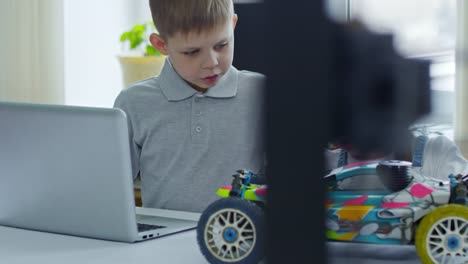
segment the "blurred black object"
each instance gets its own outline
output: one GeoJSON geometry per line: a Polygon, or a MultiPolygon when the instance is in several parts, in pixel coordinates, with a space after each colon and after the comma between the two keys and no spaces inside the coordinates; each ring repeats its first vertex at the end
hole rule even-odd
{"type": "Polygon", "coordinates": [[[257,45],[265,47],[267,68],[266,125],[267,165],[266,174],[269,180],[267,216],[268,230],[267,263],[325,263],[326,257],[324,215],[325,190],[322,185],[321,178],[323,174],[323,147],[332,134],[332,115],[336,106],[332,91],[335,87],[335,80],[340,77],[334,75],[333,64],[335,48],[331,46],[334,33],[337,29],[326,19],[321,1],[293,1],[270,0],[265,2],[267,23],[265,40],[257,45]]]}
{"type": "MultiPolygon", "coordinates": [[[[240,70],[246,70],[258,72],[265,74],[266,72],[265,47],[260,45],[265,41],[266,32],[264,29],[267,25],[267,21],[265,16],[266,12],[265,6],[262,2],[254,1],[247,2],[235,3],[234,6],[235,12],[239,18],[234,32],[235,36],[234,54],[233,65],[240,70]]],[[[283,53],[279,48],[277,53],[283,53]]]]}
{"type": "Polygon", "coordinates": [[[251,44],[250,49],[254,48],[261,53],[265,52],[267,83],[266,119],[267,169],[266,174],[269,180],[268,205],[268,230],[267,263],[326,263],[325,245],[324,208],[325,189],[321,181],[324,170],[323,149],[329,141],[349,145],[363,153],[388,153],[408,144],[405,136],[410,124],[429,111],[429,62],[404,59],[394,52],[391,36],[374,34],[360,26],[335,24],[326,17],[322,1],[270,0],[264,2],[266,14],[265,38],[251,44]]]}
{"type": "Polygon", "coordinates": [[[331,140],[341,145],[348,145],[362,153],[371,152],[387,153],[394,152],[399,152],[407,149],[411,142],[407,136],[409,127],[415,120],[430,112],[430,94],[429,61],[405,59],[394,51],[392,35],[382,35],[372,33],[362,26],[355,23],[346,26],[334,25],[333,37],[330,44],[333,50],[333,66],[332,70],[335,82],[331,89],[333,118],[331,140]]]}

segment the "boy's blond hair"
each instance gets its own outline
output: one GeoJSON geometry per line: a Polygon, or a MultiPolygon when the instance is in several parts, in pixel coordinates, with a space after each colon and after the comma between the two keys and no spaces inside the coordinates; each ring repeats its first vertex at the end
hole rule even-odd
{"type": "Polygon", "coordinates": [[[190,32],[195,31],[199,33],[204,30],[208,30],[212,29],[216,26],[227,22],[232,16],[234,12],[232,0],[149,0],[150,7],[154,23],[161,37],[166,38],[174,36],[175,33],[179,33],[186,34],[190,32]]]}

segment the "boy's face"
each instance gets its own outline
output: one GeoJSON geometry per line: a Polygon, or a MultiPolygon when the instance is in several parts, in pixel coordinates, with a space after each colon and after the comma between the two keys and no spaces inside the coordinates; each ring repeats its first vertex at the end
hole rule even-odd
{"type": "Polygon", "coordinates": [[[155,33],[151,35],[150,40],[154,47],[164,54],[169,56],[171,63],[178,74],[195,89],[203,92],[217,84],[222,76],[225,74],[232,64],[234,47],[234,29],[237,21],[237,17],[235,14],[232,19],[223,24],[216,27],[209,31],[193,32],[186,34],[177,33],[165,40],[155,33]]]}

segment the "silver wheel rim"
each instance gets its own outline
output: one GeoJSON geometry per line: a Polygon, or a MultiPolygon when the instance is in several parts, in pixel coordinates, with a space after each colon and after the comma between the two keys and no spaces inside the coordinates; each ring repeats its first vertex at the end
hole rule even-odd
{"type": "Polygon", "coordinates": [[[223,209],[212,215],[208,220],[205,230],[205,244],[212,255],[225,262],[233,262],[241,260],[250,254],[256,242],[256,230],[252,220],[244,213],[236,209],[223,209]],[[234,231],[236,235],[230,236],[225,236],[228,234],[233,234],[234,231]]]}
{"type": "Polygon", "coordinates": [[[435,263],[447,264],[454,263],[454,264],[461,263],[468,263],[468,220],[458,217],[445,217],[434,223],[430,229],[426,238],[426,248],[431,259],[435,263]]]}

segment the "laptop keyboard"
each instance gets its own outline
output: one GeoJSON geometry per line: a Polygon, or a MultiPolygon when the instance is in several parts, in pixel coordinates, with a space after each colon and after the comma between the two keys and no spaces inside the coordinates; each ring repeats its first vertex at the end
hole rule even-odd
{"type": "Polygon", "coordinates": [[[138,232],[141,232],[153,230],[157,229],[166,228],[166,226],[153,225],[149,224],[137,223],[138,232]]]}

